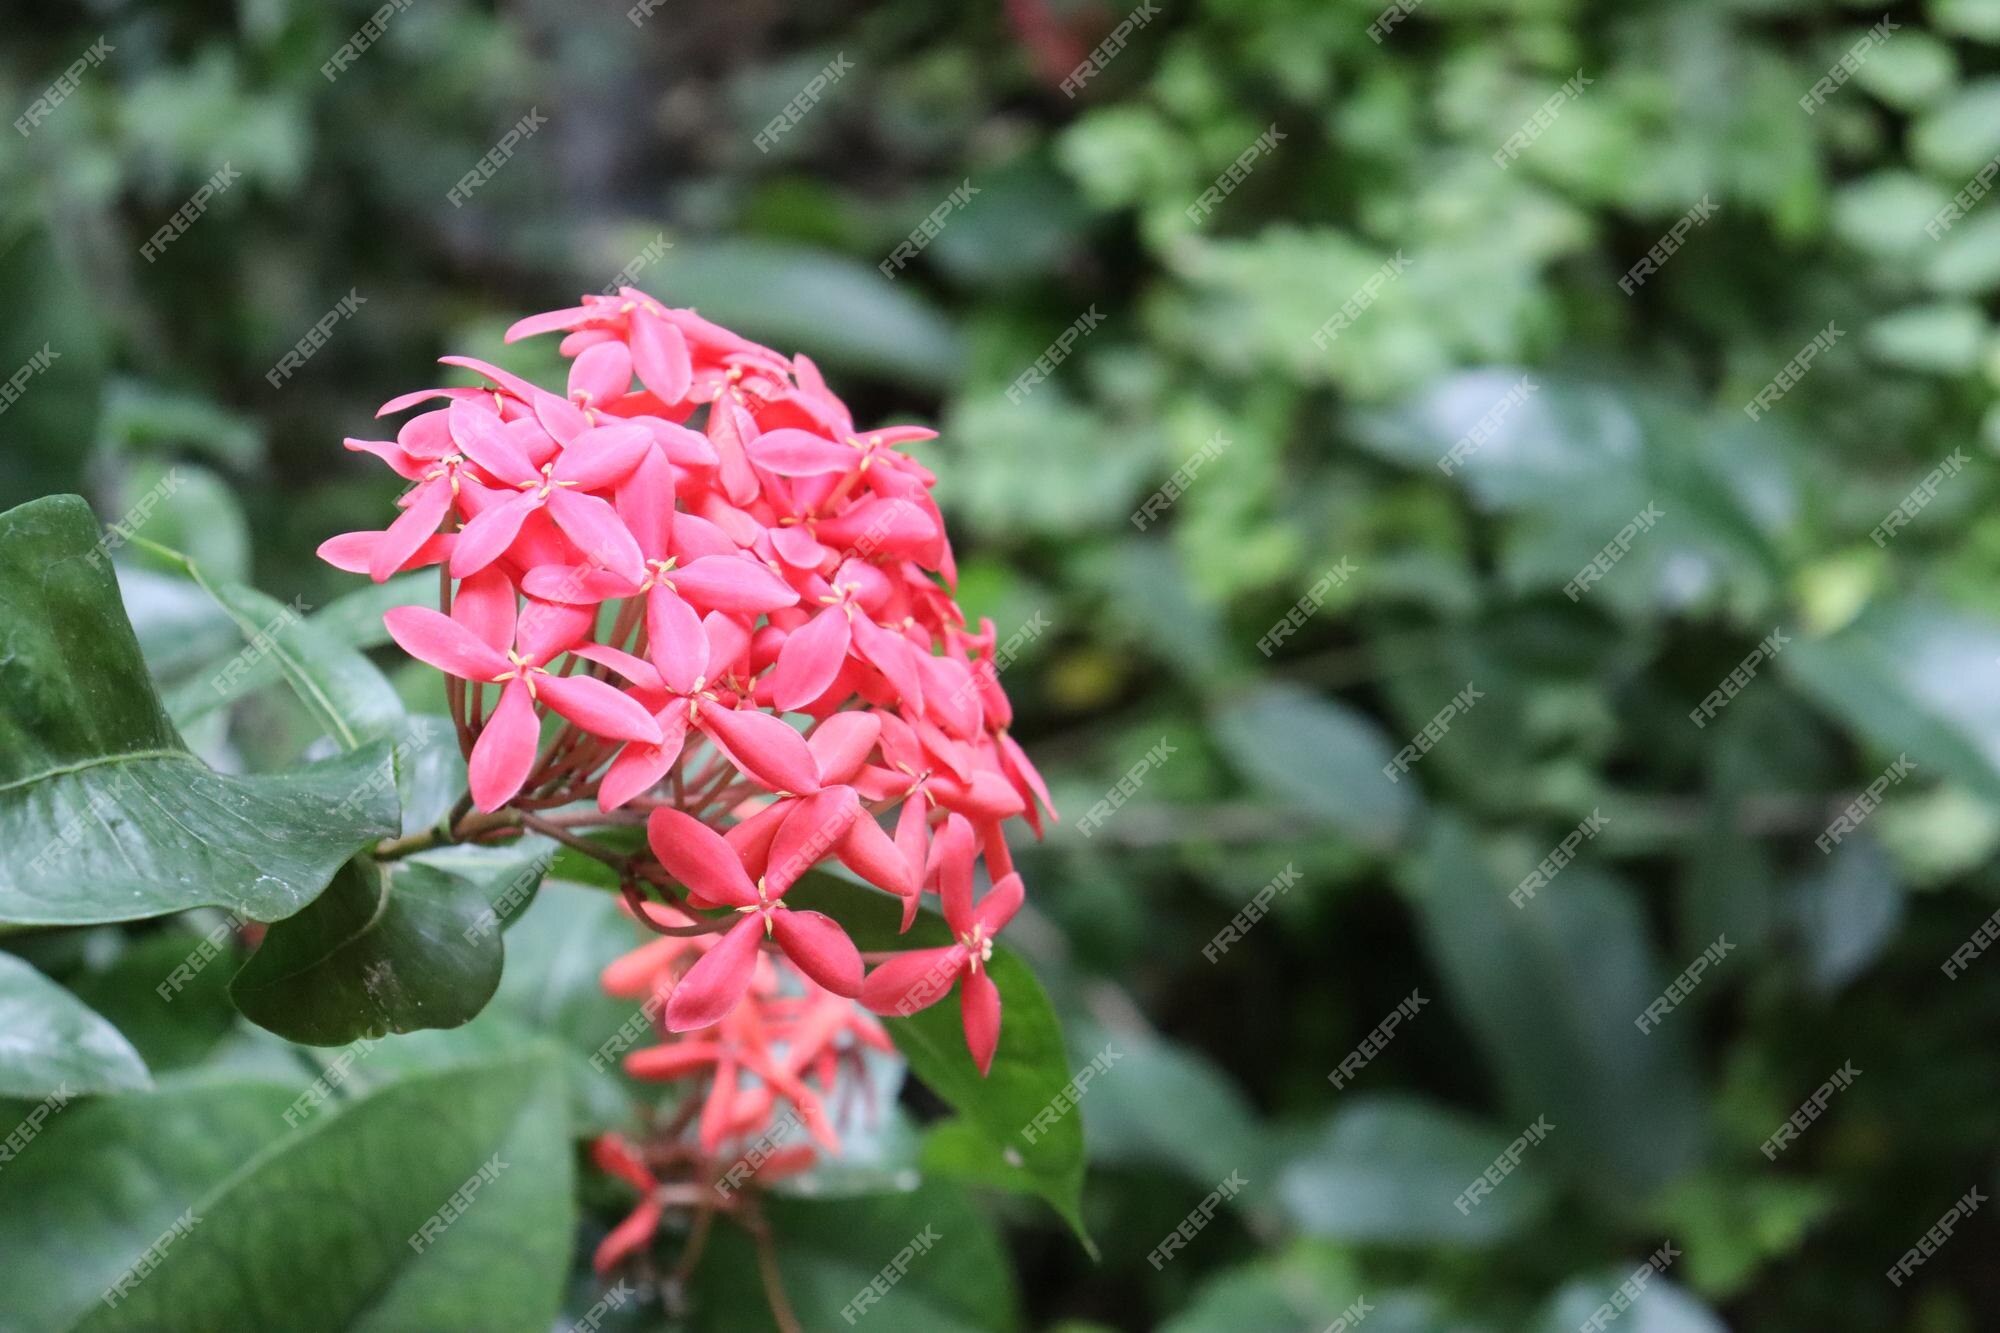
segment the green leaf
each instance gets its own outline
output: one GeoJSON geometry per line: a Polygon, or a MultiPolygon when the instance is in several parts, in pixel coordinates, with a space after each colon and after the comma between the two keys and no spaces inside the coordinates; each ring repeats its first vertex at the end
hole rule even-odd
{"type": "Polygon", "coordinates": [[[1642,1255],[1628,1267],[1611,1269],[1566,1283],[1551,1300],[1539,1318],[1529,1325],[1533,1333],[1573,1333],[1597,1320],[1597,1326],[1610,1328],[1614,1320],[1621,1333],[1726,1333],[1728,1326],[1699,1300],[1648,1267],[1642,1255]],[[1627,1300],[1629,1308],[1622,1310],[1613,1301],[1614,1293],[1637,1270],[1646,1269],[1648,1277],[1641,1300],[1627,1300]]]}
{"type": "MultiPolygon", "coordinates": [[[[379,585],[372,583],[333,600],[307,617],[310,624],[346,647],[358,650],[378,647],[390,641],[382,616],[387,610],[404,605],[426,603],[434,598],[437,579],[426,570],[397,576],[379,585]]],[[[249,662],[248,668],[223,681],[195,680],[168,693],[169,714],[183,727],[283,676],[274,658],[266,655],[249,662]]]]}
{"type": "Polygon", "coordinates": [[[1072,1028],[1069,1043],[1073,1063],[1079,1071],[1092,1067],[1092,1077],[1079,1088],[1079,1104],[1092,1112],[1085,1123],[1088,1152],[1093,1163],[1134,1165],[1173,1171],[1206,1188],[1257,1153],[1261,1129],[1255,1111],[1230,1077],[1198,1052],[1144,1031],[1122,1029],[1115,1032],[1088,1025],[1072,1028]]]}
{"type": "MultiPolygon", "coordinates": [[[[1556,1159],[1601,1197],[1617,1198],[1623,1190],[1645,1192],[1671,1179],[1696,1153],[1701,1138],[1700,1095],[1687,1045],[1692,1012],[1681,1012],[1648,1033],[1635,1024],[1669,979],[1655,960],[1643,919],[1629,893],[1591,866],[1573,864],[1518,908],[1491,875],[1469,830],[1455,818],[1436,821],[1410,880],[1424,939],[1460,1020],[1476,1036],[1502,1086],[1511,1114],[1525,1123],[1545,1114],[1561,1144],[1556,1159]]],[[[1705,984],[1720,985],[1711,969],[1705,984]]]]}
{"type": "Polygon", "coordinates": [[[303,769],[251,777],[223,776],[195,759],[174,729],[153,690],[88,507],[77,497],[52,497],[0,514],[0,844],[16,850],[0,866],[0,921],[74,923],[138,919],[214,904],[263,921],[288,916],[309,903],[353,852],[399,828],[389,753],[381,743],[303,769]]]}
{"type": "Polygon", "coordinates": [[[1339,1248],[1309,1240],[1292,1243],[1279,1253],[1225,1270],[1203,1282],[1182,1311],[1158,1327],[1160,1333],[1238,1333],[1252,1329],[1324,1328],[1366,1295],[1371,1333],[1380,1326],[1377,1305],[1383,1294],[1370,1288],[1365,1291],[1353,1260],[1339,1248]]]}
{"type": "Polygon", "coordinates": [[[1965,373],[1974,367],[1988,332],[1988,321],[1979,307],[1967,302],[1939,302],[1909,307],[1875,321],[1863,333],[1867,349],[1879,361],[1908,370],[1953,376],[1965,373]]]}
{"type": "Polygon", "coordinates": [[[647,274],[647,285],[657,291],[672,291],[676,302],[697,307],[707,317],[775,346],[804,351],[824,364],[885,373],[908,383],[946,385],[957,377],[963,350],[952,326],[908,284],[891,284],[870,268],[845,257],[803,247],[763,241],[736,241],[678,245],[647,274]]]}
{"type": "MultiPolygon", "coordinates": [[[[1010,950],[996,948],[988,970],[1002,997],[1002,1031],[989,1075],[982,1077],[967,1051],[956,993],[907,1018],[887,1017],[882,1020],[914,1075],[980,1130],[1014,1170],[1019,1189],[1045,1198],[1095,1254],[1080,1217],[1085,1158],[1081,1108],[1040,1129],[1033,1126],[1036,1114],[1052,1106],[1071,1078],[1059,1021],[1035,974],[1010,950]]],[[[812,874],[786,897],[792,906],[823,911],[842,924],[863,952],[937,947],[950,943],[949,929],[935,912],[922,911],[907,936],[899,934],[901,902],[886,894],[822,874],[812,874]]]]}
{"type": "Polygon", "coordinates": [[[1518,1235],[1536,1222],[1551,1201],[1551,1164],[1538,1155],[1560,1156],[1565,1126],[1554,1112],[1543,1144],[1522,1147],[1518,1165],[1484,1196],[1457,1202],[1529,1126],[1510,1131],[1412,1098],[1397,1096],[1357,1097],[1334,1114],[1311,1144],[1284,1164],[1278,1180],[1278,1196],[1287,1213],[1306,1234],[1353,1242],[1482,1246],[1518,1235]]]}
{"type": "Polygon", "coordinates": [[[631,1116],[634,1095],[621,1073],[624,1052],[653,1042],[655,1029],[646,1021],[635,1034],[627,1024],[642,1012],[639,1003],[610,997],[598,981],[605,967],[651,938],[620,911],[617,895],[557,882],[544,882],[506,937],[504,971],[491,1008],[551,1037],[560,1046],[571,1095],[572,1115],[578,1130],[624,1127],[631,1116]]]}
{"type": "Polygon", "coordinates": [[[298,915],[276,923],[231,983],[231,994],[245,1016],[292,1041],[333,1046],[362,1037],[458,1026],[475,1017],[498,988],[502,966],[501,934],[483,921],[490,909],[481,886],[432,866],[409,861],[382,863],[360,856],[342,869],[326,891],[298,915]]]}
{"type": "Polygon", "coordinates": [[[193,560],[149,542],[139,543],[175,565],[214,598],[235,623],[250,646],[229,660],[208,682],[214,695],[224,696],[258,659],[270,658],[311,715],[343,749],[352,750],[371,740],[392,741],[405,835],[429,827],[445,815],[465,788],[465,766],[454,725],[445,717],[410,716],[391,682],[364,654],[327,627],[304,617],[304,607],[286,604],[242,584],[214,582],[193,560]]]}
{"type": "Polygon", "coordinates": [[[272,1081],[175,1075],[163,1080],[157,1090],[75,1103],[45,1121],[41,1133],[0,1170],[0,1247],[12,1274],[33,1273],[35,1279],[0,1282],[0,1328],[12,1330],[67,1329],[93,1309],[102,1310],[102,1293],[194,1202],[287,1130],[283,1116],[297,1089],[272,1081]]]}
{"type": "MultiPolygon", "coordinates": [[[[1012,1266],[991,1224],[958,1187],[934,1182],[908,1193],[814,1201],[773,1198],[767,1205],[778,1271],[790,1304],[805,1329],[836,1329],[852,1324],[875,1333],[999,1333],[1019,1326],[1018,1300],[1010,1278],[1012,1266]],[[886,1270],[893,1281],[884,1294],[865,1290],[886,1270]],[[891,1266],[900,1256],[905,1270],[899,1276],[891,1266]]],[[[693,1279],[693,1330],[734,1333],[774,1328],[748,1238],[733,1224],[719,1224],[710,1252],[693,1279]]]]}
{"type": "Polygon", "coordinates": [[[1940,776],[1963,784],[1992,802],[2000,800],[2000,696],[1978,685],[2000,658],[2000,624],[1939,605],[1920,601],[1894,601],[1873,606],[1846,628],[1826,638],[1801,639],[1777,655],[1777,666],[1850,733],[1873,744],[1883,756],[1908,756],[1919,779],[1940,776]]]}
{"type": "Polygon", "coordinates": [[[1262,685],[1224,705],[1214,716],[1215,739],[1239,769],[1275,800],[1305,810],[1364,845],[1385,849],[1398,841],[1420,804],[1416,781],[1407,773],[1393,784],[1383,772],[1395,750],[1372,720],[1346,705],[1283,682],[1262,685]]]}
{"type": "Polygon", "coordinates": [[[1892,942],[1905,914],[1905,893],[1897,870],[1879,843],[1866,833],[1843,839],[1824,865],[1816,868],[1794,887],[1792,905],[1803,946],[1803,959],[1811,986],[1821,994],[1832,994],[1860,976],[1892,942]]]}
{"type": "MultiPolygon", "coordinates": [[[[0,450],[0,505],[16,504],[39,495],[79,487],[103,398],[104,359],[103,303],[93,297],[58,241],[54,226],[30,205],[0,210],[0,293],[4,293],[8,317],[0,323],[0,378],[10,378],[25,368],[38,366],[6,411],[5,448],[0,450]]],[[[30,195],[16,174],[7,192],[9,203],[27,204],[30,195]]]]}
{"type": "Polygon", "coordinates": [[[59,985],[13,954],[0,953],[0,1095],[33,1099],[58,1094],[65,1098],[77,1094],[121,1091],[149,1086],[150,1077],[139,1055],[116,1028],[59,985]]]}
{"type": "Polygon", "coordinates": [[[557,1309],[574,1225],[570,1153],[559,1078],[546,1054],[400,1081],[267,1146],[206,1194],[181,1196],[183,1233],[164,1246],[157,1265],[115,1306],[98,1305],[75,1327],[95,1333],[128,1329],[266,1327],[310,1331],[468,1328],[545,1333],[557,1309]]]}
{"type": "Polygon", "coordinates": [[[170,928],[134,941],[107,967],[70,978],[73,993],[108,1019],[138,1051],[154,1074],[198,1064],[240,1021],[228,995],[228,982],[237,954],[237,923],[223,916],[204,933],[195,933],[208,923],[193,917],[181,919],[194,929],[170,928]]]}

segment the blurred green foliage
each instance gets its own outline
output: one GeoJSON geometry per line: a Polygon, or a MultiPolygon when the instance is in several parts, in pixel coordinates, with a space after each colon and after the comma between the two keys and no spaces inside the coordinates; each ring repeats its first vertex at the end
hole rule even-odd
{"type": "MultiPolygon", "coordinates": [[[[1377,0],[1168,2],[1074,98],[1056,85],[1121,16],[1107,3],[663,7],[633,23],[617,8],[417,0],[338,78],[320,67],[370,13],[367,4],[16,4],[0,56],[0,102],[20,112],[102,34],[113,49],[31,133],[0,137],[0,378],[47,346],[60,355],[0,417],[0,503],[82,489],[109,520],[177,477],[140,529],[226,578],[320,607],[353,585],[311,559],[327,534],[380,524],[394,481],[339,446],[448,350],[546,373],[551,345],[500,351],[505,324],[617,277],[824,364],[863,418],[937,420],[939,491],[959,540],[966,605],[1008,633],[1047,618],[1008,675],[1022,741],[1050,774],[1068,821],[1023,858],[1036,915],[1015,932],[1056,996],[1079,1067],[1112,1042],[1126,1055],[1085,1096],[1093,1266],[1049,1216],[1007,1204],[1012,1265],[1032,1322],[1192,1331],[1324,1327],[1365,1295],[1371,1330],[1574,1329],[1663,1243],[1681,1251],[1622,1327],[1967,1331],[2000,1323],[1990,1211],[1895,1287],[1882,1275],[1965,1190],[1996,1183],[2000,961],[1939,970],[2000,900],[1999,524],[1982,516],[2000,430],[2000,202],[1926,230],[2000,150],[2000,6],[1985,0],[1891,4],[1894,28],[1810,114],[1800,103],[1884,15],[1881,7],[1795,0],[1425,2],[1381,33],[1377,0]],[[1156,1271],[1146,1255],[1231,1170],[1250,1184],[1182,1254],[1156,1271]],[[1774,1163],[1759,1148],[1845,1061],[1864,1072],[1774,1163]],[[1452,1202],[1538,1116],[1555,1129],[1478,1208],[1452,1202]],[[446,194],[531,107],[548,120],[462,207],[446,194]],[[243,174],[153,263],[140,248],[224,163],[243,174]],[[979,190],[893,281],[876,267],[962,181],[979,190]],[[837,54],[854,65],[767,153],[754,136],[837,54]],[[1916,766],[1830,854],[1815,840],[1899,756],[1916,766]],[[1648,1035],[1633,1020],[1720,936],[1733,947],[1648,1035]],[[1482,694],[1395,784],[1381,770],[1470,682],[1482,694]],[[1076,820],[1163,739],[1172,754],[1086,839],[1076,820]],[[1327,1077],[1414,990],[1429,1001],[1341,1088],[1327,1077]],[[1604,827],[1529,901],[1507,894],[1593,813],[1604,827]],[[1286,866],[1298,880],[1214,962],[1202,949],[1286,866]],[[1128,517],[1219,432],[1225,440],[1155,526],[1128,517]],[[350,291],[364,301],[290,377],[266,375],[350,291]],[[1618,280],[1704,200],[1715,210],[1629,295],[1618,280]],[[1564,590],[1650,504],[1662,515],[1581,597],[1564,590]],[[1700,727],[1688,717],[1775,629],[1784,644],[1700,727]],[[1493,154],[1579,71],[1590,79],[1503,170],[1493,154]],[[1008,389],[1086,311],[1103,319],[1039,385],[1008,389]],[[1258,641],[1343,560],[1354,568],[1273,652],[1258,641]],[[1754,421],[1744,408],[1828,325],[1830,346],[1754,421]],[[1284,134],[1204,216],[1188,210],[1271,125],[1284,134]],[[1409,266],[1332,339],[1313,337],[1395,255],[1409,266]],[[1887,515],[1954,455],[1930,502],[1878,542],[1887,515]],[[1438,464],[1488,418],[1461,464],[1438,464]]],[[[140,554],[125,575],[142,642],[167,685],[234,649],[221,612],[140,554]]],[[[269,690],[190,732],[214,763],[290,762],[320,730],[269,690]]],[[[569,969],[541,1013],[508,1017],[548,1031],[556,1005],[589,1005],[594,971],[569,969]]],[[[617,1219],[624,1201],[583,1183],[586,1240],[617,1219]]],[[[67,959],[85,993],[119,945],[67,959]]]]}

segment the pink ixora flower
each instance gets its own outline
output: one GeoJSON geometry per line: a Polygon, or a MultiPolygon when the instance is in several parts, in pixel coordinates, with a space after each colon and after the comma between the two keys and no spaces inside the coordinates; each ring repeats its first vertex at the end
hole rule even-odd
{"type": "MultiPolygon", "coordinates": [[[[1000,997],[985,965],[1023,893],[1004,834],[1010,821],[1054,819],[1046,788],[1014,737],[990,622],[971,630],[953,596],[957,570],[929,471],[903,450],[935,437],[914,424],[862,430],[808,357],[786,356],[630,288],[519,322],[508,339],[557,333],[571,368],[560,393],[470,357],[443,358],[479,382],[417,391],[385,403],[378,416],[407,415],[391,440],[349,439],[408,483],[393,522],[328,540],[320,552],[333,565],[383,581],[402,571],[439,566],[439,605],[389,611],[389,633],[409,654],[441,670],[480,817],[456,835],[494,837],[502,819],[556,834],[615,868],[631,901],[669,914],[691,941],[666,950],[665,1028],[675,1033],[729,1032],[746,1007],[784,1002],[758,989],[773,966],[857,1015],[849,997],[905,1014],[959,984],[969,1047],[985,1071],[999,1043],[1000,997]],[[805,874],[832,859],[901,901],[906,931],[929,894],[938,896],[957,943],[888,957],[871,974],[840,924],[785,901],[805,874]],[[644,824],[644,846],[607,840],[644,824]]],[[[704,1125],[718,1133],[804,1076],[792,1046],[762,1051],[741,1032],[653,1060],[700,1063],[718,1085],[754,1078],[704,1125]]]]}

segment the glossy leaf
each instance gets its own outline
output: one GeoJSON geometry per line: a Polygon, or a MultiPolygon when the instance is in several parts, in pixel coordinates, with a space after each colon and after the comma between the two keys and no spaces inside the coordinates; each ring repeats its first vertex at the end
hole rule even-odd
{"type": "Polygon", "coordinates": [[[501,932],[484,921],[490,908],[480,885],[428,865],[407,861],[381,863],[361,856],[342,869],[324,894],[296,916],[271,925],[261,945],[230,984],[238,1008],[262,1026],[292,1040],[315,1045],[337,1045],[361,1037],[457,1026],[472,1019],[495,993],[502,969],[501,932]]]}
{"type": "Polygon", "coordinates": [[[145,1087],[150,1081],[144,1062],[118,1030],[65,989],[21,959],[0,952],[0,1096],[36,1099],[54,1094],[64,1097],[145,1087]]]}
{"type": "Polygon", "coordinates": [[[224,906],[261,921],[288,916],[312,900],[351,853],[399,827],[388,748],[378,743],[304,769],[247,778],[219,775],[191,755],[169,721],[148,678],[88,507],[76,497],[54,497],[0,514],[0,828],[0,844],[15,849],[0,866],[0,920],[49,923],[132,920],[202,905],[224,906]]]}

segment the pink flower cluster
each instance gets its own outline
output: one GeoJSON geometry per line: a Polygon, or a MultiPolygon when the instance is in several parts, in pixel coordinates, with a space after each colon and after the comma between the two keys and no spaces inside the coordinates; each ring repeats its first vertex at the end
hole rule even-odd
{"type": "Polygon", "coordinates": [[[329,563],[382,580],[401,570],[440,565],[440,608],[399,607],[385,618],[398,645],[445,673],[478,811],[567,811],[593,803],[607,825],[643,819],[653,862],[627,868],[656,887],[679,886],[685,908],[741,915],[674,980],[665,1026],[676,1033],[723,1024],[754,985],[760,954],[773,947],[817,986],[883,1013],[913,1013],[960,982],[966,1041],[982,1071],[990,1067],[1000,1028],[999,995],[985,969],[994,937],[1022,901],[1002,826],[1018,815],[1038,833],[1054,812],[1041,779],[1008,730],[1012,710],[996,676],[992,623],[970,630],[952,595],[956,571],[928,470],[897,448],[935,435],[912,425],[860,433],[807,357],[787,357],[628,288],[515,324],[510,339],[558,331],[571,366],[563,395],[471,358],[445,357],[488,384],[426,390],[391,400],[378,416],[422,406],[389,441],[348,440],[413,483],[386,531],[342,534],[320,548],[329,563]],[[838,923],[782,901],[807,870],[829,858],[903,900],[906,930],[926,892],[939,894],[955,944],[892,956],[864,979],[861,956],[838,923]],[[975,865],[983,859],[993,886],[975,903],[975,865]]]}
{"type": "MultiPolygon", "coordinates": [[[[596,1253],[596,1268],[603,1273],[652,1242],[666,1204],[686,1201],[698,1207],[726,1206],[746,1187],[761,1188],[812,1167],[820,1149],[837,1154],[840,1146],[828,1105],[868,1095],[865,1081],[848,1076],[859,1072],[865,1049],[892,1050],[882,1026],[851,1002],[811,982],[777,958],[756,959],[753,978],[744,1000],[707,1031],[677,1035],[626,1056],[625,1069],[637,1078],[692,1084],[667,1131],[642,1145],[613,1134],[601,1137],[593,1149],[599,1167],[638,1188],[642,1200],[632,1214],[606,1237],[596,1253]],[[802,1127],[813,1142],[791,1142],[794,1126],[802,1127]]],[[[658,938],[607,967],[602,986],[612,995],[653,1005],[670,998],[685,970],[721,946],[715,935],[658,938]]],[[[655,926],[691,926],[688,915],[648,904],[642,908],[655,926]]]]}

